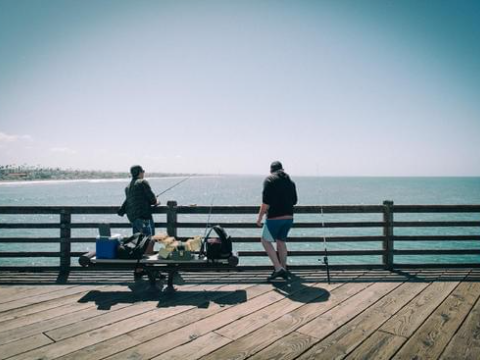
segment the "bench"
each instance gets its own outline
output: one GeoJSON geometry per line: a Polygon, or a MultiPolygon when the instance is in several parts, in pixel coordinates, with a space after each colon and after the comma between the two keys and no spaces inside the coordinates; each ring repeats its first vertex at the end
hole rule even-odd
{"type": "Polygon", "coordinates": [[[166,291],[175,291],[173,284],[173,280],[176,274],[180,271],[229,271],[234,270],[238,264],[238,258],[235,253],[227,259],[210,260],[195,254],[192,260],[171,260],[159,258],[158,254],[150,255],[146,255],[139,261],[135,259],[97,259],[94,252],[90,252],[79,257],[79,264],[83,267],[98,270],[111,270],[115,269],[130,270],[141,269],[148,276],[149,282],[152,287],[156,286],[157,279],[161,278],[161,271],[168,274],[166,291]]]}

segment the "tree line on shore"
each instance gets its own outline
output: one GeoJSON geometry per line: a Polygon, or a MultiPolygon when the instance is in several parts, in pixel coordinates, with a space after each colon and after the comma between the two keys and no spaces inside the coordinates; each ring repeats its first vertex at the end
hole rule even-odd
{"type": "MultiPolygon", "coordinates": [[[[129,178],[130,174],[127,172],[101,171],[95,170],[88,170],[66,169],[37,166],[9,164],[7,165],[0,165],[0,181],[21,181],[44,180],[63,180],[86,179],[104,179],[125,178],[129,178]]],[[[181,175],[179,174],[153,173],[149,172],[149,177],[159,177],[181,175]]]]}

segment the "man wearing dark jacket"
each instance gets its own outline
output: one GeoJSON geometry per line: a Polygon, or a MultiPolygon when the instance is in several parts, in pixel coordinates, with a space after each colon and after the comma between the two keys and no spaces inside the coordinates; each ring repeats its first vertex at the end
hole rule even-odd
{"type": "Polygon", "coordinates": [[[146,179],[144,179],[145,171],[140,165],[135,165],[130,168],[130,172],[132,177],[130,184],[125,189],[126,199],[119,211],[119,215],[127,214],[128,219],[132,225],[133,233],[141,232],[145,235],[155,235],[154,223],[151,210],[151,206],[158,205],[157,199],[146,179]]]}
{"type": "Polygon", "coordinates": [[[274,266],[274,271],[268,280],[272,280],[279,277],[286,279],[288,278],[288,273],[286,269],[287,263],[287,252],[286,241],[288,233],[293,223],[293,207],[298,202],[295,183],[290,178],[288,174],[284,172],[282,164],[277,160],[271,164],[270,170],[271,174],[264,181],[262,197],[262,203],[257,220],[257,226],[261,227],[263,218],[266,213],[267,217],[263,230],[261,241],[266,251],[274,266]],[[277,243],[277,252],[273,246],[273,242],[277,243]]]}

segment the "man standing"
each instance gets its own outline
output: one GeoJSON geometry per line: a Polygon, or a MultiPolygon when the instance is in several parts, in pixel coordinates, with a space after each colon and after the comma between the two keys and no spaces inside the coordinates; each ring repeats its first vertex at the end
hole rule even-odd
{"type": "Polygon", "coordinates": [[[155,234],[154,223],[151,210],[151,207],[159,204],[155,195],[152,191],[150,186],[146,179],[144,179],[145,171],[140,165],[135,165],[130,168],[132,179],[129,185],[125,189],[126,198],[119,212],[119,215],[127,214],[128,219],[132,225],[133,234],[140,232],[147,236],[155,234]]]}
{"type": "Polygon", "coordinates": [[[278,161],[274,161],[270,167],[270,175],[265,180],[263,185],[262,202],[257,220],[257,226],[261,227],[263,218],[266,213],[267,217],[262,234],[261,242],[274,266],[274,271],[268,278],[269,281],[280,277],[288,279],[287,264],[287,252],[286,241],[288,233],[293,223],[293,207],[298,201],[295,183],[290,178],[288,174],[284,172],[282,164],[278,161]],[[273,242],[277,243],[277,252],[273,246],[273,242]]]}

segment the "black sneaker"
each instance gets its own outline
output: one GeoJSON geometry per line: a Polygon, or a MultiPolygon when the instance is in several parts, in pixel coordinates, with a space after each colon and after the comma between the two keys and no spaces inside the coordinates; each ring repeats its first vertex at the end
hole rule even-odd
{"type": "Polygon", "coordinates": [[[291,278],[292,276],[292,275],[288,270],[282,269],[281,272],[284,272],[280,275],[283,279],[287,280],[291,278]]]}
{"type": "Polygon", "coordinates": [[[134,280],[137,281],[142,279],[143,275],[145,275],[145,272],[141,271],[142,272],[134,272],[134,280]]]}
{"type": "Polygon", "coordinates": [[[276,279],[280,277],[284,279],[285,280],[289,279],[287,273],[283,268],[277,271],[273,271],[273,273],[266,279],[269,281],[276,279]]]}

